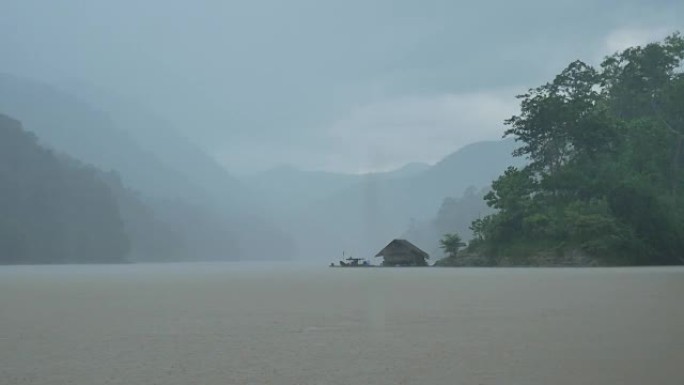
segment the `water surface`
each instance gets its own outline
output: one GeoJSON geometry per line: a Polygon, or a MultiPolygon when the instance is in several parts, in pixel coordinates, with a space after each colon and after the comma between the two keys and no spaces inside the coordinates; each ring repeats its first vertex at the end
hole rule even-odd
{"type": "Polygon", "coordinates": [[[682,384],[684,356],[684,268],[568,269],[336,269],[266,264],[235,263],[101,266],[39,266],[0,267],[0,384],[170,384],[525,384],[592,384],[603,385],[682,384]]]}

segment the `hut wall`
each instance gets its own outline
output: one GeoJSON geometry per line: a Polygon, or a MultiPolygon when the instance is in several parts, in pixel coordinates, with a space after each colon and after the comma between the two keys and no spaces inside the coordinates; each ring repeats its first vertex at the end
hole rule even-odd
{"type": "Polygon", "coordinates": [[[425,260],[423,258],[415,256],[413,253],[410,253],[399,251],[395,252],[388,252],[383,255],[384,263],[388,265],[393,265],[397,264],[400,265],[414,265],[412,264],[420,265],[425,264],[425,260]]]}

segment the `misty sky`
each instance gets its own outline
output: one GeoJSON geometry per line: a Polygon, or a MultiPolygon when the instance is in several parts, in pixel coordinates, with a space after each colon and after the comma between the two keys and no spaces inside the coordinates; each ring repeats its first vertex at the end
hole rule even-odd
{"type": "Polygon", "coordinates": [[[55,84],[88,83],[134,100],[174,123],[176,129],[202,147],[234,173],[247,173],[289,163],[300,168],[355,172],[390,169],[412,161],[433,162],[471,141],[501,137],[501,121],[516,111],[515,93],[550,79],[569,62],[578,58],[597,61],[604,55],[624,47],[663,37],[676,30],[684,30],[684,1],[669,0],[651,1],[538,0],[459,2],[452,0],[356,0],[334,1],[306,0],[199,1],[149,0],[1,0],[0,5],[0,72],[30,77],[55,84]]]}

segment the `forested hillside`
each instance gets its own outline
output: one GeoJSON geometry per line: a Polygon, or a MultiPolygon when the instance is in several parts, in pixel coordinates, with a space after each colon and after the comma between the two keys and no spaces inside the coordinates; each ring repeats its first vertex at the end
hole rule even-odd
{"type": "Polygon", "coordinates": [[[72,92],[33,80],[0,73],[0,111],[20,120],[27,130],[36,134],[41,144],[106,171],[115,170],[121,181],[105,178],[115,191],[128,189],[137,192],[118,195],[122,215],[131,239],[131,258],[137,261],[271,259],[285,259],[293,257],[295,248],[287,234],[270,222],[262,202],[252,198],[252,194],[226,171],[210,156],[175,132],[174,127],[136,104],[107,94],[99,90],[80,90],[72,92]],[[262,242],[265,237],[274,242],[262,242]],[[126,187],[121,190],[116,183],[126,187]]]}
{"type": "Polygon", "coordinates": [[[627,265],[680,264],[684,261],[684,40],[681,35],[675,34],[660,42],[627,49],[608,57],[597,68],[578,60],[572,63],[550,82],[521,94],[521,113],[508,120],[506,135],[516,138],[520,145],[514,155],[529,158],[529,165],[521,168],[511,167],[492,184],[492,190],[485,198],[488,204],[498,212],[473,223],[475,237],[467,251],[490,259],[491,264],[509,263],[518,264],[535,263],[535,258],[541,256],[557,261],[579,256],[594,263],[627,265]]]}
{"type": "Polygon", "coordinates": [[[38,145],[37,138],[23,129],[18,121],[0,113],[0,263],[100,263],[123,262],[130,246],[118,208],[117,200],[108,186],[98,175],[99,171],[70,159],[65,159],[38,145]]]}

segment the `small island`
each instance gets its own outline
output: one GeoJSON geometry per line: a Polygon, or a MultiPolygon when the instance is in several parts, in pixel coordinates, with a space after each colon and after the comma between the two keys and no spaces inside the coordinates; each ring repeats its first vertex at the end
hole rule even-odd
{"type": "Polygon", "coordinates": [[[485,197],[487,205],[497,211],[472,222],[471,228],[474,237],[463,251],[458,250],[465,245],[456,234],[447,234],[441,243],[448,256],[436,264],[440,266],[589,266],[684,265],[684,72],[684,38],[676,32],[662,41],[627,49],[608,57],[597,67],[578,60],[571,63],[551,81],[520,95],[520,113],[505,121],[508,127],[503,136],[514,138],[520,145],[512,154],[528,161],[524,167],[509,167],[492,185],[485,197]]]}

